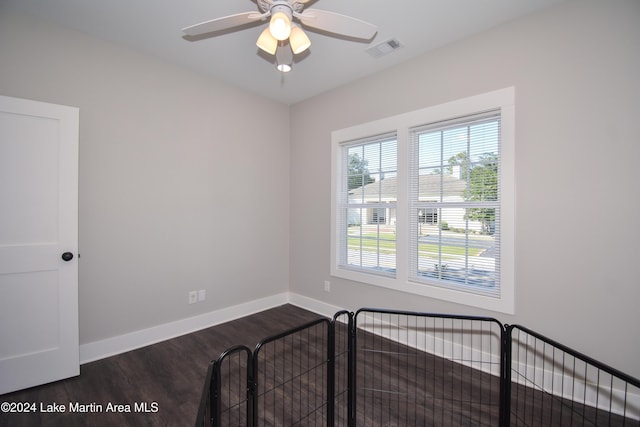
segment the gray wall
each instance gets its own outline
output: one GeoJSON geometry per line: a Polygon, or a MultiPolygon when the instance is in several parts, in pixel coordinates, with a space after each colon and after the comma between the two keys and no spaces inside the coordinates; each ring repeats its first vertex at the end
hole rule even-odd
{"type": "Polygon", "coordinates": [[[79,282],[80,337],[81,345],[287,291],[289,276],[289,156],[288,107],[246,93],[152,58],[29,18],[0,12],[0,94],[80,107],[79,249],[81,254],[79,282]],[[207,289],[207,301],[188,306],[188,290],[207,289]]]}
{"type": "Polygon", "coordinates": [[[509,323],[521,323],[640,377],[640,344],[637,328],[640,323],[640,228],[637,220],[640,204],[637,172],[640,159],[638,124],[640,116],[640,1],[594,1],[578,0],[508,24],[432,52],[417,59],[298,104],[291,108],[291,291],[335,305],[347,307],[378,306],[430,311],[487,314],[509,323]],[[330,131],[513,85],[516,91],[516,290],[515,316],[508,316],[329,277],[330,195],[330,131]],[[331,280],[331,293],[323,292],[323,280],[331,280]],[[308,186],[312,177],[317,184],[308,186]]]}

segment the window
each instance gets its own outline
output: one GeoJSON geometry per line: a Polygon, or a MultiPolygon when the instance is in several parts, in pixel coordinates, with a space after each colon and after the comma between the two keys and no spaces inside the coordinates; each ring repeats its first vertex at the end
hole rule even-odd
{"type": "Polygon", "coordinates": [[[513,313],[514,273],[514,89],[508,88],[333,132],[332,137],[333,162],[332,185],[332,275],[375,285],[492,310],[513,313]]]}
{"type": "Polygon", "coordinates": [[[342,268],[367,271],[372,274],[394,276],[396,267],[396,253],[395,208],[397,200],[396,182],[397,168],[397,144],[395,135],[387,135],[349,142],[341,145],[341,167],[340,174],[342,183],[339,196],[339,226],[341,237],[339,263],[342,268]]]}
{"type": "Polygon", "coordinates": [[[492,111],[415,128],[410,132],[410,237],[410,280],[422,283],[457,288],[464,287],[467,291],[490,295],[499,294],[499,266],[495,263],[500,253],[498,224],[500,215],[499,184],[498,176],[500,153],[500,111],[492,111]]]}

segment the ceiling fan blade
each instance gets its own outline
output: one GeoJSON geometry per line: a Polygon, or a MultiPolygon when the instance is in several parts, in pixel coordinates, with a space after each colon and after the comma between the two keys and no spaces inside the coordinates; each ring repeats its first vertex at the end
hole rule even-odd
{"type": "Polygon", "coordinates": [[[182,29],[183,33],[187,36],[193,37],[208,33],[221,31],[231,29],[235,27],[240,27],[258,20],[262,19],[264,15],[254,12],[245,12],[211,20],[190,26],[182,29]]]}
{"type": "Polygon", "coordinates": [[[345,36],[356,39],[369,40],[373,38],[377,32],[377,26],[361,20],[348,16],[323,10],[313,9],[306,9],[304,13],[295,15],[301,21],[303,25],[332,33],[345,36]]]}

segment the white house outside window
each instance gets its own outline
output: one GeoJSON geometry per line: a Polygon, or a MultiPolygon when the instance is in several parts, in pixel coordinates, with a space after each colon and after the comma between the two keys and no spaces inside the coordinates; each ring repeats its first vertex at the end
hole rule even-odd
{"type": "Polygon", "coordinates": [[[513,313],[514,273],[514,89],[507,88],[348,128],[333,132],[331,273],[335,276],[379,286],[497,311],[513,313]]]}

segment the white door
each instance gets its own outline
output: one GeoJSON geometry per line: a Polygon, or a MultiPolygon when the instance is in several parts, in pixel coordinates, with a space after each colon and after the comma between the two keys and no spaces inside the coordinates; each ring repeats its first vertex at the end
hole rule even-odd
{"type": "Polygon", "coordinates": [[[77,227],[78,144],[79,112],[77,108],[0,96],[0,394],[79,375],[77,227]]]}

